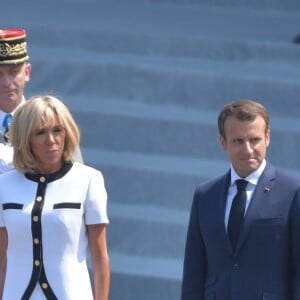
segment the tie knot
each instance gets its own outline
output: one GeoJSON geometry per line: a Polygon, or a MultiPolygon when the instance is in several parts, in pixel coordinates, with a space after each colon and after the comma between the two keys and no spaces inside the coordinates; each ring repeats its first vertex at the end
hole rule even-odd
{"type": "Polygon", "coordinates": [[[243,179],[238,179],[237,181],[236,179],[237,190],[240,191],[245,191],[248,183],[248,181],[243,179]]]}

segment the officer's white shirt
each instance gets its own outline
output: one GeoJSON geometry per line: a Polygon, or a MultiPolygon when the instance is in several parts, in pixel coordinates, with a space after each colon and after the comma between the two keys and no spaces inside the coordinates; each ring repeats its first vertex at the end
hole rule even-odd
{"type": "Polygon", "coordinates": [[[4,144],[0,143],[0,174],[2,174],[14,168],[13,163],[13,149],[11,146],[4,144]]]}
{"type": "MultiPolygon", "coordinates": [[[[14,168],[13,163],[13,151],[11,146],[6,144],[0,143],[0,174],[2,174],[14,168]]],[[[3,136],[5,128],[3,128],[3,122],[6,115],[6,113],[0,110],[0,135],[3,136]]],[[[16,110],[19,106],[25,103],[25,98],[23,97],[21,102],[18,107],[12,112],[11,111],[12,116],[16,110]]]]}
{"type": "MultiPolygon", "coordinates": [[[[3,126],[3,122],[5,117],[7,113],[3,112],[5,111],[0,110],[0,129],[1,133],[3,133],[5,129],[3,126]]],[[[10,114],[13,116],[18,107],[19,107],[25,103],[26,101],[24,97],[24,95],[20,103],[10,114]]]]}
{"type": "MultiPolygon", "coordinates": [[[[42,240],[43,262],[47,278],[51,287],[58,299],[69,300],[92,300],[93,298],[87,265],[88,241],[86,226],[90,224],[108,223],[107,210],[107,196],[101,172],[80,163],[75,162],[70,170],[60,178],[47,183],[45,196],[40,221],[43,235],[34,237],[42,240]],[[80,204],[80,208],[65,207],[70,204],[80,204]],[[55,209],[55,204],[63,206],[55,209]]],[[[32,213],[32,209],[38,198],[37,188],[45,178],[39,177],[37,182],[26,178],[25,175],[15,170],[12,170],[0,176],[0,227],[6,226],[8,233],[7,269],[3,296],[3,300],[21,299],[31,277],[34,262],[33,253],[32,213]]],[[[30,299],[45,299],[41,287],[37,284],[30,299]]]]}

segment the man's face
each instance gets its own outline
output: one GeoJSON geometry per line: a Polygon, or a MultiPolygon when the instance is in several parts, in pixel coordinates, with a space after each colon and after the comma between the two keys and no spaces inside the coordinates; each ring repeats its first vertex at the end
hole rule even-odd
{"type": "Polygon", "coordinates": [[[17,64],[0,65],[0,110],[5,111],[3,112],[9,113],[13,111],[20,103],[23,97],[25,84],[30,80],[31,65],[27,63],[23,63],[17,64]]]}
{"type": "Polygon", "coordinates": [[[227,151],[233,167],[239,176],[245,177],[257,169],[261,164],[266,155],[267,147],[269,146],[270,138],[270,131],[266,131],[265,122],[263,118],[258,115],[254,121],[241,121],[233,117],[228,117],[225,122],[224,127],[226,139],[220,135],[220,143],[224,150],[227,151]]]}

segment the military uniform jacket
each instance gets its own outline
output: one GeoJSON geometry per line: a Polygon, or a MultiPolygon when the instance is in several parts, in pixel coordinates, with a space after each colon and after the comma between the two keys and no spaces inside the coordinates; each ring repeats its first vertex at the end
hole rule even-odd
{"type": "Polygon", "coordinates": [[[88,242],[86,226],[90,224],[108,223],[106,208],[107,197],[102,174],[98,171],[77,162],[65,164],[60,171],[49,175],[35,175],[23,174],[15,170],[10,171],[0,176],[0,226],[5,226],[8,233],[7,268],[3,296],[3,300],[20,299],[40,299],[86,300],[93,299],[92,290],[86,261],[88,249],[88,242]]]}

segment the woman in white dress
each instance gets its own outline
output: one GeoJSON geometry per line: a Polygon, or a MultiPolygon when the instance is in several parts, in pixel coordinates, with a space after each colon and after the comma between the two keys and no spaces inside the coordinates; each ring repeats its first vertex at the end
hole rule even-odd
{"type": "Polygon", "coordinates": [[[80,137],[78,128],[66,106],[55,97],[46,95],[33,97],[16,111],[11,128],[11,140],[14,151],[14,169],[0,177],[0,298],[4,300],[21,299],[32,299],[87,300],[91,299],[107,300],[109,291],[110,269],[106,238],[107,210],[107,196],[101,171],[70,160],[79,143],[80,137]],[[92,263],[92,281],[90,278],[87,259],[89,249],[92,263]]]}

